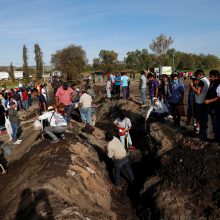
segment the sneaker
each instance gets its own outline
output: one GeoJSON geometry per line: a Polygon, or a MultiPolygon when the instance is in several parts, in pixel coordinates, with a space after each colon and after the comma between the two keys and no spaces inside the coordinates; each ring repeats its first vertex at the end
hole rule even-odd
{"type": "Polygon", "coordinates": [[[14,145],[19,145],[21,142],[17,140],[17,141],[14,142],[14,145]]]}
{"type": "Polygon", "coordinates": [[[60,140],[56,139],[49,142],[53,144],[54,143],[60,142],[58,141],[60,140]]]}
{"type": "Polygon", "coordinates": [[[200,129],[198,128],[196,128],[196,134],[199,134],[200,129]]]}

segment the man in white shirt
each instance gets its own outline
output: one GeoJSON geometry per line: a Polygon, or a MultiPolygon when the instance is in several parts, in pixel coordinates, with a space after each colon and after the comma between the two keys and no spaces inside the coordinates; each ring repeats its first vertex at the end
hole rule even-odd
{"type": "Polygon", "coordinates": [[[123,145],[119,140],[119,139],[113,136],[112,133],[106,133],[105,138],[106,136],[106,141],[108,142],[107,149],[107,151],[108,157],[113,159],[115,168],[115,174],[114,179],[115,177],[115,183],[116,187],[120,186],[120,173],[121,169],[125,166],[126,169],[131,183],[134,181],[134,176],[130,166],[126,151],[123,145]]]}
{"type": "Polygon", "coordinates": [[[80,113],[82,122],[86,124],[90,124],[91,122],[91,113],[92,101],[93,101],[91,96],[85,92],[84,92],[80,98],[79,102],[80,104],[80,113]]]}
{"type": "Polygon", "coordinates": [[[131,130],[132,125],[130,119],[126,117],[125,116],[122,111],[121,113],[120,111],[119,116],[114,122],[114,124],[118,127],[119,131],[120,140],[122,144],[128,148],[132,146],[132,142],[129,131],[131,130]],[[128,143],[125,142],[126,138],[128,143]]]}
{"type": "Polygon", "coordinates": [[[199,81],[197,89],[193,84],[191,81],[190,86],[193,91],[194,91],[195,95],[195,111],[197,116],[197,120],[198,124],[197,129],[201,138],[206,139],[206,134],[208,118],[208,110],[207,105],[204,104],[205,99],[209,88],[210,82],[206,77],[203,70],[199,69],[195,71],[195,76],[199,78],[199,81]]]}
{"type": "Polygon", "coordinates": [[[143,104],[143,107],[147,106],[146,105],[146,90],[147,82],[146,75],[145,71],[141,71],[141,76],[139,84],[140,93],[143,104]]]}
{"type": "Polygon", "coordinates": [[[64,131],[65,132],[67,128],[67,123],[65,119],[64,119],[62,115],[54,111],[54,110],[53,106],[49,106],[48,109],[48,111],[43,114],[37,118],[39,119],[37,120],[44,121],[42,120],[47,120],[49,124],[49,126],[47,126],[44,128],[44,132],[52,139],[51,143],[55,143],[59,141],[59,140],[56,135],[56,134],[60,134],[61,138],[64,139],[65,139],[64,131]]]}

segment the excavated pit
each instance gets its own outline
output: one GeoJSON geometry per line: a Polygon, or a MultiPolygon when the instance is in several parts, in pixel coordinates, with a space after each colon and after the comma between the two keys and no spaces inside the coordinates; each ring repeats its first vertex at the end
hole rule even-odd
{"type": "Polygon", "coordinates": [[[179,127],[174,127],[172,122],[160,123],[153,120],[149,121],[145,128],[144,117],[145,113],[133,102],[126,102],[121,100],[102,105],[100,111],[103,114],[99,116],[97,126],[105,130],[114,130],[112,124],[113,120],[117,117],[117,113],[122,109],[126,116],[131,119],[133,126],[131,133],[132,140],[136,148],[141,151],[142,157],[135,161],[131,156],[132,168],[135,175],[135,184],[128,187],[127,193],[139,219],[175,219],[187,220],[190,219],[220,219],[220,164],[219,160],[220,152],[220,146],[216,143],[207,143],[200,140],[192,135],[192,131],[179,127]]]}
{"type": "Polygon", "coordinates": [[[9,174],[0,178],[0,188],[2,200],[0,206],[1,219],[7,220],[16,219],[92,219],[107,219],[132,220],[139,219],[143,220],[150,219],[179,219],[183,220],[196,219],[220,219],[220,164],[219,160],[220,148],[218,144],[209,144],[192,137],[191,133],[180,128],[173,127],[171,122],[161,123],[151,121],[145,126],[144,118],[145,112],[140,109],[139,105],[132,101],[119,101],[105,102],[101,100],[98,110],[96,128],[92,136],[82,131],[82,124],[75,121],[69,127],[72,133],[67,134],[67,138],[64,142],[51,145],[45,140],[33,146],[21,159],[12,162],[9,166],[9,174]],[[130,155],[132,167],[135,177],[135,185],[126,185],[126,175],[122,179],[122,186],[123,190],[119,191],[113,187],[113,162],[106,156],[105,149],[104,132],[109,130],[117,132],[112,123],[121,109],[125,112],[125,115],[131,119],[133,127],[131,131],[132,140],[137,150],[130,155]]]}

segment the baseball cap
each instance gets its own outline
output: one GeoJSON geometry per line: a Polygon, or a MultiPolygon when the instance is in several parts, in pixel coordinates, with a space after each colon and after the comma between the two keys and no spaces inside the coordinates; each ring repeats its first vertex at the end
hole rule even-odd
{"type": "Polygon", "coordinates": [[[48,111],[54,110],[54,107],[53,106],[49,106],[48,109],[48,111]]]}
{"type": "Polygon", "coordinates": [[[15,102],[11,101],[9,104],[9,106],[15,105],[15,102]]]}

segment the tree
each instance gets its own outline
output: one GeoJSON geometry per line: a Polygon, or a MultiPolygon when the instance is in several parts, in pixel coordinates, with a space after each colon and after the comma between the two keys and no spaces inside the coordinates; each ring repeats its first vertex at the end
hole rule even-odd
{"type": "Polygon", "coordinates": [[[116,63],[118,55],[115,51],[101,50],[99,54],[99,57],[100,61],[104,66],[104,71],[110,71],[116,68],[116,63]]]}
{"type": "Polygon", "coordinates": [[[126,57],[125,60],[127,67],[128,68],[132,69],[136,69],[137,71],[141,71],[141,70],[150,68],[151,67],[153,63],[152,56],[148,53],[147,49],[144,49],[141,51],[137,49],[136,51],[128,52],[126,57]]]}
{"type": "Polygon", "coordinates": [[[11,61],[9,72],[10,77],[13,82],[14,82],[15,79],[14,74],[14,67],[11,61]]]}
{"type": "Polygon", "coordinates": [[[58,51],[54,54],[52,54],[51,62],[53,65],[55,69],[61,71],[64,75],[64,79],[69,80],[73,80],[78,78],[78,75],[80,72],[81,74],[84,69],[87,63],[86,54],[84,50],[83,50],[81,46],[71,45],[59,51],[58,51]]]}
{"type": "Polygon", "coordinates": [[[207,55],[202,57],[202,59],[201,59],[203,67],[209,69],[218,67],[220,65],[220,61],[218,57],[214,55],[209,54],[207,55]]]}
{"type": "Polygon", "coordinates": [[[173,39],[171,37],[167,37],[163,34],[161,34],[154,40],[153,40],[149,47],[158,58],[159,60],[160,66],[162,66],[164,62],[164,60],[166,56],[167,51],[172,44],[173,43],[173,39]]]}
{"type": "Polygon", "coordinates": [[[42,54],[40,46],[37,44],[35,44],[34,47],[35,56],[36,66],[36,74],[38,79],[42,78],[43,68],[43,54],[42,54]]]}
{"type": "Polygon", "coordinates": [[[25,79],[29,79],[29,75],[28,64],[28,51],[26,46],[24,44],[23,49],[23,67],[24,77],[25,79]]]}
{"type": "Polygon", "coordinates": [[[104,69],[104,66],[101,62],[99,58],[94,58],[93,61],[93,68],[95,71],[104,69]]]}

